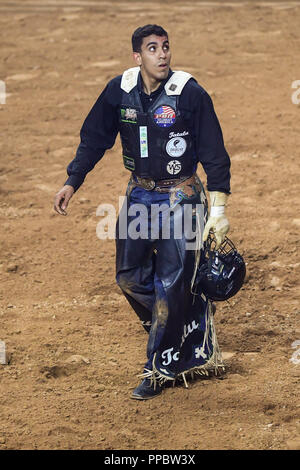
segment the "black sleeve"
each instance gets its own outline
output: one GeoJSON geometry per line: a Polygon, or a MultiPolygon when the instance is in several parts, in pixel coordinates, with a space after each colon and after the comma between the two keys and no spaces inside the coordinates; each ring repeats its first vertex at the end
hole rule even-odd
{"type": "Polygon", "coordinates": [[[196,150],[197,161],[201,163],[207,176],[207,187],[208,191],[218,191],[230,193],[230,159],[224,144],[222,131],[211,99],[207,92],[195,81],[191,80],[186,86],[187,90],[186,97],[188,96],[188,105],[191,111],[192,125],[196,150]]]}
{"type": "Polygon", "coordinates": [[[119,130],[118,113],[118,106],[120,102],[121,94],[120,84],[121,76],[111,80],[103,91],[90,111],[84,122],[80,132],[81,141],[78,147],[75,158],[71,161],[67,168],[68,178],[65,183],[74,187],[75,191],[81,186],[88,172],[92,170],[96,164],[103,156],[106,150],[111,148],[114,144],[119,130]]]}

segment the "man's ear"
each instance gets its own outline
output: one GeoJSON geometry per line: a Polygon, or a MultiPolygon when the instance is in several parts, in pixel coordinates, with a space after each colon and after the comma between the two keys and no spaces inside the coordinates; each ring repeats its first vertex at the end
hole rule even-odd
{"type": "Polygon", "coordinates": [[[142,62],[140,53],[136,52],[133,52],[133,58],[135,62],[138,66],[142,66],[141,65],[142,62]]]}

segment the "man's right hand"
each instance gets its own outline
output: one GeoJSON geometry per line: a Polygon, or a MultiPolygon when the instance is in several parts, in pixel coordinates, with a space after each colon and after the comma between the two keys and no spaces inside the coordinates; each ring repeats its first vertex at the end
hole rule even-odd
{"type": "Polygon", "coordinates": [[[69,185],[65,185],[56,195],[54,201],[54,210],[61,215],[62,215],[66,216],[67,214],[66,210],[69,202],[75,191],[73,187],[69,185]]]}

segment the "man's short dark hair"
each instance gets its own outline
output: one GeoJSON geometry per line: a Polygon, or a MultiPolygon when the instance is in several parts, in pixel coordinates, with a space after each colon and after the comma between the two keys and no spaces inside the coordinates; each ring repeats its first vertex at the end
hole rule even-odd
{"type": "Polygon", "coordinates": [[[141,48],[142,44],[144,38],[149,36],[153,34],[159,36],[167,36],[168,38],[168,34],[162,27],[155,24],[150,24],[137,28],[134,32],[132,36],[132,44],[133,52],[141,52],[141,48]]]}

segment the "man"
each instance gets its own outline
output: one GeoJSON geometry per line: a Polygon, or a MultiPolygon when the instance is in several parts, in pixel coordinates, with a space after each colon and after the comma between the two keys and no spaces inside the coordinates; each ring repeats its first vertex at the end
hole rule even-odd
{"type": "Polygon", "coordinates": [[[69,177],[55,198],[54,207],[59,214],[65,215],[70,199],[83,182],[86,175],[113,145],[119,131],[122,140],[124,165],[131,173],[122,214],[127,216],[126,236],[120,233],[120,219],[116,228],[116,281],[148,333],[147,358],[140,385],[133,391],[132,398],[144,400],[158,396],[166,385],[181,377],[186,385],[186,373],[208,374],[222,365],[214,328],[212,303],[200,292],[192,292],[197,267],[204,259],[200,236],[206,222],[203,239],[212,231],[219,246],[230,227],[224,212],[230,188],[230,161],[224,146],[221,129],[209,96],[190,74],[181,71],[173,72],[170,68],[171,55],[168,34],[161,26],[147,25],[137,29],[132,36],[133,56],[136,66],[110,81],[89,113],[81,129],[81,140],[76,156],[67,169],[69,177]],[[210,194],[210,215],[207,221],[207,203],[203,186],[196,174],[197,165],[200,161],[207,175],[207,188],[210,194]],[[136,205],[144,215],[137,220],[141,236],[132,236],[132,223],[136,220],[136,205]],[[182,222],[189,209],[191,217],[187,231],[182,229],[182,222]]]}

